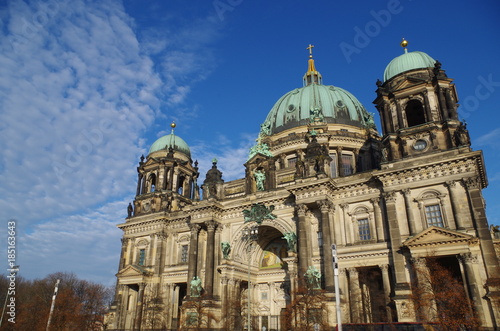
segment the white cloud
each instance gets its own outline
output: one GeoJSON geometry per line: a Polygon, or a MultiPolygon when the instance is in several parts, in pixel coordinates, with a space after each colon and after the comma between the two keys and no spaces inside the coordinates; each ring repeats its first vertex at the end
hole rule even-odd
{"type": "MultiPolygon", "coordinates": [[[[119,239],[121,232],[114,226],[122,220],[128,203],[135,190],[137,157],[147,148],[142,134],[151,127],[165,105],[182,105],[195,82],[205,78],[214,67],[213,57],[207,45],[214,38],[215,30],[204,24],[173,35],[155,33],[144,46],[133,29],[134,23],[119,1],[89,2],[83,0],[30,2],[14,0],[0,8],[0,139],[2,146],[0,161],[0,216],[2,220],[17,219],[23,275],[30,277],[42,277],[49,272],[67,270],[106,282],[104,274],[113,275],[116,271],[120,250],[119,239]],[[181,40],[189,46],[172,49],[179,42],[180,35],[194,40],[181,40]],[[182,53],[176,57],[169,57],[177,51],[182,53]]],[[[6,230],[2,226],[0,233],[3,239],[6,230]]]]}
{"type": "Polygon", "coordinates": [[[500,138],[500,128],[497,128],[475,139],[473,142],[479,146],[489,146],[489,147],[497,149],[499,145],[498,142],[500,138]]]}

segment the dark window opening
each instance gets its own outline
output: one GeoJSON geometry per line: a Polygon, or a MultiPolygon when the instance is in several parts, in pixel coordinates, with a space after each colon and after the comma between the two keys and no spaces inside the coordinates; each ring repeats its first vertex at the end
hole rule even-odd
{"type": "Polygon", "coordinates": [[[423,105],[422,104],[419,100],[410,100],[407,104],[405,109],[408,127],[410,127],[422,124],[426,122],[423,105]]]}

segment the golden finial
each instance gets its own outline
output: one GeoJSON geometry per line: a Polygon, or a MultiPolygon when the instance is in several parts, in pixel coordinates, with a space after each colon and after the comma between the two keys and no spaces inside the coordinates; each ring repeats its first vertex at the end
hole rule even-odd
{"type": "Polygon", "coordinates": [[[174,129],[176,126],[175,122],[172,122],[170,125],[170,126],[172,129],[172,134],[174,131],[174,129]]]}
{"type": "Polygon", "coordinates": [[[402,40],[400,44],[400,46],[404,48],[405,52],[406,54],[407,52],[407,48],[406,48],[408,44],[408,41],[403,38],[402,39],[402,40]]]}
{"type": "Polygon", "coordinates": [[[306,49],[310,50],[309,51],[309,58],[312,58],[312,50],[314,47],[314,45],[310,44],[309,45],[306,49]]]}

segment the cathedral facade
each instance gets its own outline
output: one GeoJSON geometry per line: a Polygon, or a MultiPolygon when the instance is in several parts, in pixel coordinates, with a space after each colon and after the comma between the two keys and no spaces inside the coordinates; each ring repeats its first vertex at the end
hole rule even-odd
{"type": "Polygon", "coordinates": [[[323,84],[321,74],[316,70],[310,46],[310,55],[302,86],[283,95],[270,110],[261,127],[257,143],[249,152],[244,178],[225,182],[215,160],[204,178],[199,179],[198,162],[193,162],[189,146],[173,132],[157,140],[139,163],[136,196],[124,223],[117,225],[123,232],[115,298],[106,320],[108,330],[184,330],[193,329],[228,330],[289,330],[295,321],[305,320],[324,330],[335,327],[339,318],[344,323],[417,322],[437,322],[447,312],[437,298],[436,263],[444,268],[465,294],[470,316],[484,329],[500,328],[500,238],[488,225],[481,191],[488,185],[481,151],[472,151],[466,125],[457,118],[458,99],[455,86],[437,61],[424,52],[405,52],[387,64],[383,81],[378,81],[374,103],[380,114],[382,135],[378,133],[372,116],[352,94],[342,88],[323,84]],[[308,296],[318,300],[300,300],[308,296]]]}

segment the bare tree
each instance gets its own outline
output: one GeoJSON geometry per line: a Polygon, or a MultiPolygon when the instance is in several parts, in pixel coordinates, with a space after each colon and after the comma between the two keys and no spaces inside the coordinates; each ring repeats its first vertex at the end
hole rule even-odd
{"type": "Polygon", "coordinates": [[[284,315],[282,317],[282,328],[286,330],[297,331],[314,331],[319,326],[321,330],[327,330],[329,327],[327,323],[327,311],[324,305],[326,301],[326,297],[323,290],[317,289],[311,289],[306,286],[299,286],[295,293],[292,294],[293,299],[291,303],[287,305],[284,315]]]}
{"type": "Polygon", "coordinates": [[[422,322],[438,322],[445,330],[476,329],[480,326],[480,322],[466,293],[464,285],[459,277],[448,267],[442,263],[436,258],[425,258],[425,267],[415,268],[415,280],[412,285],[412,298],[417,316],[418,320],[422,322]]]}

